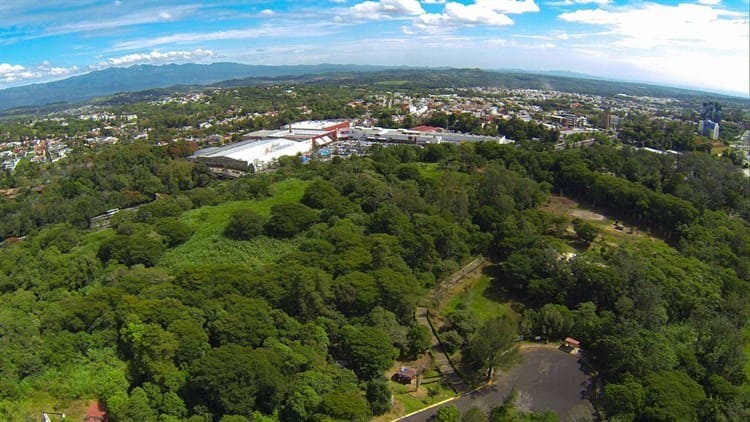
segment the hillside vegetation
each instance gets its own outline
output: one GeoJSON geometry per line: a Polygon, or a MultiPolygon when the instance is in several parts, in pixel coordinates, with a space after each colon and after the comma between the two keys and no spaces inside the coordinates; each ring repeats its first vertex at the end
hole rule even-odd
{"type": "Polygon", "coordinates": [[[503,363],[482,354],[482,345],[522,335],[557,339],[570,335],[580,339],[604,381],[598,407],[611,420],[746,420],[750,418],[747,335],[750,312],[750,198],[747,181],[731,164],[703,154],[655,155],[598,146],[582,151],[537,152],[498,144],[436,145],[375,148],[369,156],[306,164],[284,159],[278,171],[222,182],[164,149],[137,143],[104,149],[93,158],[76,155],[41,174],[26,173],[28,186],[47,180],[40,191],[0,199],[0,233],[27,237],[4,242],[0,255],[0,420],[23,421],[55,408],[78,419],[84,401],[96,399],[106,404],[112,421],[365,420],[389,411],[391,391],[383,375],[396,359],[412,359],[429,348],[429,338],[414,320],[414,309],[438,282],[480,252],[489,258],[492,271],[447,310],[443,338],[465,358],[461,365],[481,377],[503,363]],[[556,216],[540,209],[550,196],[563,193],[667,242],[643,236],[621,243],[595,223],[556,216]],[[88,217],[112,208],[136,207],[116,214],[109,229],[88,229],[88,217]],[[706,173],[726,175],[708,186],[701,179],[706,173]]]}

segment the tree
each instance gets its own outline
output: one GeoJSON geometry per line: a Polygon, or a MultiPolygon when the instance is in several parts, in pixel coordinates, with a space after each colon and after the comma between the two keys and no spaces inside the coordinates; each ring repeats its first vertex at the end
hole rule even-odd
{"type": "Polygon", "coordinates": [[[573,226],[577,236],[584,244],[588,245],[596,239],[600,232],[599,228],[594,225],[579,218],[575,218],[573,221],[573,226]]]}
{"type": "Polygon", "coordinates": [[[474,406],[467,411],[461,418],[461,422],[488,422],[488,415],[478,407],[474,406]]]}
{"type": "Polygon", "coordinates": [[[705,399],[705,394],[702,388],[698,383],[683,372],[677,371],[664,371],[650,374],[645,378],[646,396],[645,406],[642,411],[642,415],[646,420],[665,421],[672,421],[677,420],[694,421],[698,420],[698,412],[700,403],[705,399]]]}
{"type": "Polygon", "coordinates": [[[321,408],[325,415],[335,418],[337,420],[359,422],[366,422],[371,416],[367,401],[356,391],[348,391],[346,392],[336,392],[330,393],[324,396],[321,408]]]}
{"type": "Polygon", "coordinates": [[[436,422],[459,422],[461,418],[461,412],[455,405],[451,404],[446,406],[439,408],[436,414],[436,422]]]}
{"type": "Polygon", "coordinates": [[[283,238],[289,238],[294,236],[307,228],[318,220],[318,215],[316,211],[306,205],[298,203],[291,203],[289,204],[282,204],[273,206],[271,210],[271,218],[264,226],[265,232],[272,237],[283,238]]]}
{"type": "Polygon", "coordinates": [[[611,383],[606,385],[602,397],[602,403],[608,415],[612,416],[619,415],[626,417],[635,418],[642,409],[645,398],[645,392],[642,385],[635,380],[631,378],[620,384],[611,383]]]}
{"type": "Polygon", "coordinates": [[[230,219],[224,231],[224,235],[235,240],[249,240],[263,233],[265,221],[265,218],[251,209],[241,209],[234,212],[230,217],[230,219]]]}
{"type": "Polygon", "coordinates": [[[380,415],[389,411],[391,407],[391,401],[392,395],[390,387],[385,379],[375,379],[368,382],[366,392],[366,397],[370,405],[373,415],[380,415]]]}
{"type": "Polygon", "coordinates": [[[493,370],[504,367],[518,360],[518,348],[515,343],[517,336],[517,330],[516,323],[507,317],[495,317],[485,321],[476,333],[471,337],[464,353],[464,360],[471,368],[478,372],[486,372],[488,380],[492,378],[493,370]]]}
{"type": "Polygon", "coordinates": [[[177,218],[166,217],[157,221],[155,228],[157,233],[167,238],[167,245],[170,247],[175,247],[187,241],[194,234],[194,230],[191,227],[184,223],[179,221],[177,218]]]}
{"type": "Polygon", "coordinates": [[[382,374],[392,363],[396,353],[387,334],[378,328],[347,326],[342,329],[342,338],[341,343],[342,358],[349,362],[349,366],[361,379],[370,380],[382,375],[382,374]]]}
{"type": "Polygon", "coordinates": [[[432,343],[432,336],[429,328],[415,323],[410,327],[407,335],[408,341],[408,350],[409,356],[415,358],[420,354],[429,350],[432,343]]]}

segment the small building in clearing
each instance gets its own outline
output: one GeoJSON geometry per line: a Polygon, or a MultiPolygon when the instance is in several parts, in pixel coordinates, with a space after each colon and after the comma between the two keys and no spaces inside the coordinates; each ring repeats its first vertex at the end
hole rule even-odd
{"type": "Polygon", "coordinates": [[[564,341],[564,347],[568,349],[569,349],[570,353],[575,354],[580,350],[580,342],[577,340],[570,337],[566,337],[564,341]]]}

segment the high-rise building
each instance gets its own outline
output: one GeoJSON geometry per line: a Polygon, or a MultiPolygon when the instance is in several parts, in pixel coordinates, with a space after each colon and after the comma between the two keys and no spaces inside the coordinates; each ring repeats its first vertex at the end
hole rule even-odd
{"type": "Polygon", "coordinates": [[[701,116],[701,120],[708,120],[713,122],[719,125],[721,118],[721,107],[718,103],[714,102],[704,102],[702,107],[701,116]]]}
{"type": "Polygon", "coordinates": [[[721,106],[715,102],[704,102],[701,110],[699,126],[699,134],[713,139],[718,139],[720,127],[719,125],[721,118],[721,106]]]}

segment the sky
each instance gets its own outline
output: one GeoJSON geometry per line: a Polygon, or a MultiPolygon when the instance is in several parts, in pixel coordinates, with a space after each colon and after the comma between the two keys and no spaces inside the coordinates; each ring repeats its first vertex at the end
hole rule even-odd
{"type": "Polygon", "coordinates": [[[0,88],[43,82],[108,68],[144,64],[233,62],[269,65],[334,63],[351,64],[468,67],[538,71],[573,71],[606,78],[677,86],[750,96],[750,0],[639,1],[599,0],[250,0],[189,1],[185,0],[0,0],[0,88]]]}

